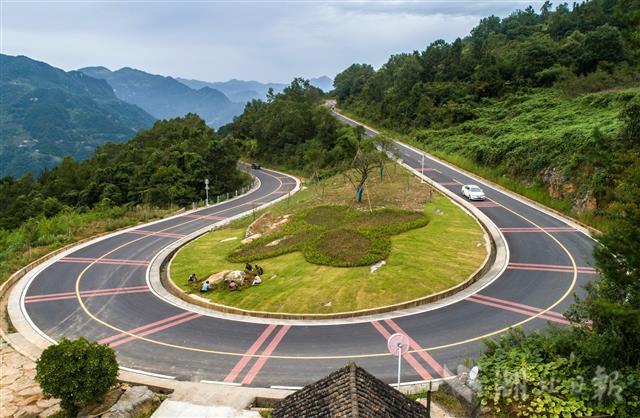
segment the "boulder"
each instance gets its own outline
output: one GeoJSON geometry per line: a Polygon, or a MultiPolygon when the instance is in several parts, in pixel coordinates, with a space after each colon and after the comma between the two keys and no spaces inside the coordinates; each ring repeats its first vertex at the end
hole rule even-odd
{"type": "Polygon", "coordinates": [[[224,270],[217,273],[213,274],[206,279],[212,287],[215,284],[224,280],[225,276],[229,271],[230,270],[224,270]]]}
{"type": "Polygon", "coordinates": [[[257,233],[250,236],[249,236],[241,241],[241,244],[247,244],[261,237],[263,235],[259,233],[257,233]]]}
{"type": "Polygon", "coordinates": [[[235,282],[240,286],[243,286],[247,275],[244,271],[236,270],[232,271],[228,271],[224,276],[224,280],[226,283],[235,282]]]}
{"type": "Polygon", "coordinates": [[[128,418],[136,416],[145,416],[155,408],[160,402],[160,398],[146,386],[133,386],[124,392],[116,404],[111,407],[109,411],[102,415],[103,418],[128,418]]]}

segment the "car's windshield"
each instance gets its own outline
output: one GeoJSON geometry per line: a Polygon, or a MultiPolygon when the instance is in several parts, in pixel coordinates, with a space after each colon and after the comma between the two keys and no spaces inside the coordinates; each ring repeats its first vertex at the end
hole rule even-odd
{"type": "Polygon", "coordinates": [[[482,191],[479,187],[475,186],[469,186],[468,189],[473,192],[482,192],[482,191]]]}

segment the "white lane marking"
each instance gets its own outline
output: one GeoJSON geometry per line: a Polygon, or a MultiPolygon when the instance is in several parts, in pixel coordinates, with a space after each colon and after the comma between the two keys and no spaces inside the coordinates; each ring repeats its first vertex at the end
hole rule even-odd
{"type": "Polygon", "coordinates": [[[299,390],[303,388],[304,387],[292,386],[287,386],[274,385],[270,386],[271,389],[288,390],[299,390]]]}
{"type": "Polygon", "coordinates": [[[242,386],[241,383],[227,382],[222,381],[206,380],[200,380],[200,383],[213,384],[223,385],[230,386],[242,386]]]}

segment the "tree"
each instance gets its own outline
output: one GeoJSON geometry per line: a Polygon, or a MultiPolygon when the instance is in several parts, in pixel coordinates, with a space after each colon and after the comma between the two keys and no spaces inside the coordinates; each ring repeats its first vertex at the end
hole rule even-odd
{"type": "Polygon", "coordinates": [[[389,141],[382,138],[374,137],[366,137],[364,134],[364,129],[360,124],[354,128],[357,144],[355,155],[344,171],[344,174],[354,187],[356,191],[356,198],[359,204],[362,200],[365,184],[370,175],[386,161],[387,156],[383,149],[387,148],[389,141]]]}
{"type": "Polygon", "coordinates": [[[61,398],[61,405],[69,416],[75,416],[78,410],[90,403],[101,399],[116,382],[118,366],[114,350],[107,346],[88,341],[82,337],[76,340],[69,340],[64,338],[57,344],[50,346],[43,351],[36,364],[36,380],[40,385],[46,397],[61,398]]]}
{"type": "Polygon", "coordinates": [[[372,66],[367,64],[354,64],[336,76],[334,80],[334,91],[339,102],[341,103],[348,100],[352,96],[358,95],[363,88],[367,80],[374,74],[374,70],[372,66]]]}
{"type": "Polygon", "coordinates": [[[587,33],[584,40],[583,53],[578,59],[579,69],[580,73],[587,73],[595,70],[598,64],[602,62],[617,63],[626,59],[621,32],[615,27],[607,24],[601,26],[594,30],[587,33]]]}
{"type": "Polygon", "coordinates": [[[39,222],[37,218],[31,218],[25,222],[22,227],[25,243],[27,247],[29,254],[29,260],[32,256],[32,247],[36,242],[38,238],[39,222]]]}

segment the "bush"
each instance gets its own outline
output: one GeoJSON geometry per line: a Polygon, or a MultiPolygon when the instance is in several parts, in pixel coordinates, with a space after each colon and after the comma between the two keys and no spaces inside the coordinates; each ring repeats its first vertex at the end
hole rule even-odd
{"type": "Polygon", "coordinates": [[[479,373],[479,397],[481,404],[491,406],[498,416],[554,417],[593,416],[637,417],[640,410],[640,373],[637,369],[628,367],[617,369],[606,368],[585,358],[581,343],[584,339],[583,330],[551,327],[545,333],[535,332],[527,336],[520,328],[511,330],[496,342],[492,340],[485,341],[487,349],[478,361],[479,373]]]}
{"type": "Polygon", "coordinates": [[[391,249],[391,245],[390,241],[387,237],[377,233],[366,231],[358,231],[347,229],[334,229],[323,234],[307,246],[304,254],[307,261],[315,264],[328,265],[336,267],[349,267],[370,265],[386,258],[389,254],[391,249]]]}
{"type": "Polygon", "coordinates": [[[429,219],[421,213],[395,209],[382,209],[371,212],[362,212],[339,205],[327,205],[306,209],[297,214],[294,219],[281,230],[236,248],[226,258],[232,262],[251,262],[297,251],[303,252],[306,260],[310,263],[340,267],[348,267],[370,265],[387,257],[391,249],[390,236],[428,225],[429,219]]]}
{"type": "Polygon", "coordinates": [[[43,351],[36,365],[36,378],[46,397],[53,397],[61,399],[61,405],[69,416],[75,416],[78,410],[90,403],[101,399],[116,382],[118,371],[118,365],[114,351],[110,347],[89,341],[82,337],[76,340],[69,340],[64,338],[57,344],[49,347],[43,351]]]}

